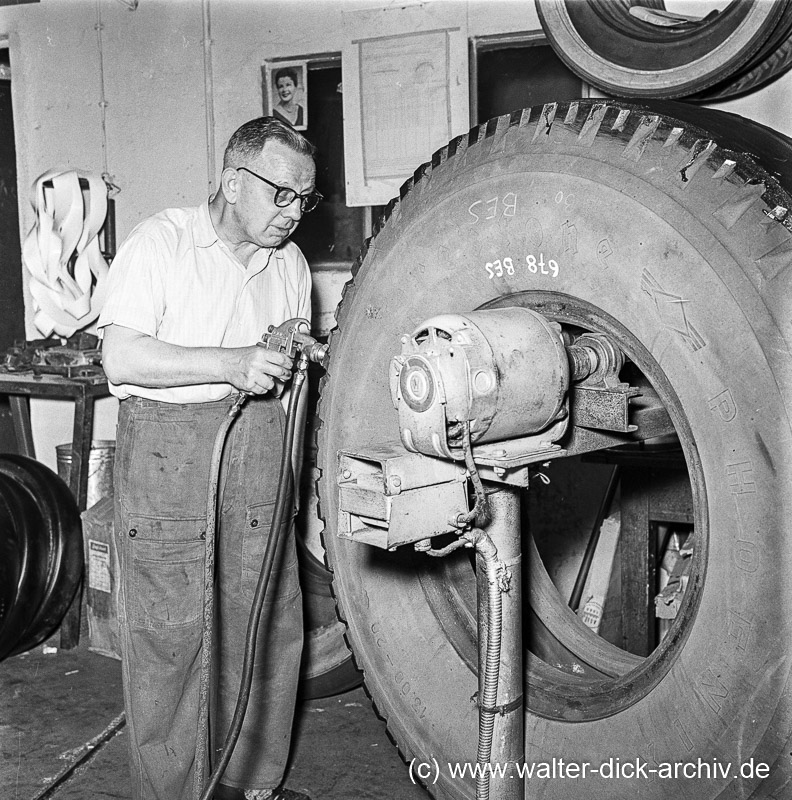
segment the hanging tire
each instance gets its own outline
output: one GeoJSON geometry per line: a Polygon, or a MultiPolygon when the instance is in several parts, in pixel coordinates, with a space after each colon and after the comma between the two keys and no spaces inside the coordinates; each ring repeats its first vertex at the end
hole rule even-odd
{"type": "Polygon", "coordinates": [[[82,532],[77,505],[68,487],[61,478],[46,466],[30,458],[14,455],[0,455],[0,660],[26,651],[44,641],[57,630],[77,591],[83,570],[82,532]]]}
{"type": "MultiPolygon", "coordinates": [[[[611,759],[657,765],[705,761],[731,764],[727,776],[701,780],[673,777],[567,780],[536,776],[526,783],[526,797],[574,800],[783,798],[792,784],[790,678],[792,663],[792,598],[787,588],[792,562],[792,539],[789,529],[792,439],[788,405],[792,399],[792,237],[789,215],[792,199],[771,174],[697,121],[697,108],[666,103],[659,109],[618,102],[581,101],[546,105],[493,120],[454,140],[408,181],[369,244],[340,306],[319,408],[320,506],[327,525],[325,541],[339,609],[368,690],[405,758],[439,764],[428,788],[439,798],[474,798],[473,780],[451,777],[446,764],[475,761],[477,710],[470,700],[477,688],[473,572],[465,555],[432,563],[406,546],[392,553],[337,538],[337,452],[400,439],[388,385],[388,366],[402,335],[435,314],[509,305],[529,306],[567,326],[608,333],[618,341],[635,371],[651,384],[667,409],[682,445],[693,498],[697,543],[688,591],[669,633],[647,657],[628,653],[595,638],[557,596],[534,558],[524,594],[557,649],[571,653],[575,664],[550,655],[554,648],[536,646],[526,657],[526,763],[548,762],[553,758],[598,766],[611,759]],[[769,777],[740,777],[740,763],[769,764],[769,777]]],[[[726,132],[754,143],[754,158],[764,145],[783,146],[781,137],[738,117],[707,112],[726,132]]]]}
{"type": "Polygon", "coordinates": [[[615,2],[611,0],[537,0],[537,9],[542,27],[555,52],[575,74],[607,93],[627,97],[682,97],[694,94],[726,80],[744,68],[761,52],[770,55],[776,48],[761,49],[771,40],[775,43],[782,38],[779,26],[784,26],[788,0],[740,0],[731,3],[710,21],[678,28],[659,27],[631,15],[630,8],[664,9],[663,2],[615,2]]]}

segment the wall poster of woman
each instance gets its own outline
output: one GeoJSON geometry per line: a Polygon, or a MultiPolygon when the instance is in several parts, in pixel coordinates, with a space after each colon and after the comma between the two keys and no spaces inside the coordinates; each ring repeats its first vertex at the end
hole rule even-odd
{"type": "Polygon", "coordinates": [[[264,112],[290,125],[298,131],[307,129],[307,61],[294,61],[292,62],[272,62],[263,67],[265,95],[264,100],[264,112]]]}

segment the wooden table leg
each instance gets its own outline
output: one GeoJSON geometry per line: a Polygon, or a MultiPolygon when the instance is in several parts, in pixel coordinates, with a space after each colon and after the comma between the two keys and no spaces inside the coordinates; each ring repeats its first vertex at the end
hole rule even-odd
{"type": "MultiPolygon", "coordinates": [[[[75,400],[71,463],[69,477],[69,484],[81,512],[86,509],[90,454],[92,439],[94,408],[94,398],[84,393],[75,400]]],[[[81,581],[74,599],[62,622],[61,628],[60,645],[62,649],[71,649],[79,645],[83,586],[81,581]]]]}
{"type": "Polygon", "coordinates": [[[21,395],[8,394],[17,445],[20,454],[31,458],[35,458],[35,449],[33,440],[28,397],[21,395]]]}
{"type": "Polygon", "coordinates": [[[69,484],[76,499],[81,512],[86,510],[90,452],[92,440],[94,409],[94,397],[84,395],[75,399],[74,420],[72,442],[72,455],[69,484]]]}

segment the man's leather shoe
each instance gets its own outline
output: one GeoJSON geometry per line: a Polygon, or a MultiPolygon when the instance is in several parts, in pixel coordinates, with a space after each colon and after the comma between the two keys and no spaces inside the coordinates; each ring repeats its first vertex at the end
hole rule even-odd
{"type": "Polygon", "coordinates": [[[310,796],[306,794],[282,787],[278,787],[274,792],[270,800],[311,800],[310,796]]]}
{"type": "MultiPolygon", "coordinates": [[[[245,790],[219,784],[216,789],[213,795],[213,800],[246,800],[245,795],[245,790]]],[[[277,787],[267,800],[311,800],[310,796],[304,793],[282,787],[277,787]]]]}

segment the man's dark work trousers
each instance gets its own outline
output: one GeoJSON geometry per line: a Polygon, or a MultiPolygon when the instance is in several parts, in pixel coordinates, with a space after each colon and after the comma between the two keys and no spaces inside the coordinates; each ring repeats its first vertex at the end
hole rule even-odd
{"type": "MultiPolygon", "coordinates": [[[[116,530],[119,558],[118,604],[133,800],[190,800],[197,730],[203,596],[203,580],[209,464],[215,436],[234,398],[214,403],[178,405],[129,397],[120,404],[115,473],[116,530]]],[[[211,733],[214,753],[221,746],[231,720],[241,677],[245,634],[275,500],[285,418],[279,399],[250,397],[231,428],[224,453],[219,490],[216,556],[214,690],[211,733]]],[[[242,733],[222,782],[233,787],[267,789],[280,784],[288,753],[303,638],[302,605],[293,535],[289,535],[276,555],[260,626],[253,686],[242,733]]]]}

